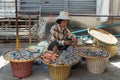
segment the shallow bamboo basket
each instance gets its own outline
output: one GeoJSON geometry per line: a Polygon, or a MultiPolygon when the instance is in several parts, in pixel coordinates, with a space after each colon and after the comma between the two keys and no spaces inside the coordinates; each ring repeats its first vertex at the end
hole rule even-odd
{"type": "Polygon", "coordinates": [[[107,51],[108,51],[109,55],[110,53],[110,58],[114,57],[116,55],[117,43],[118,41],[116,37],[110,33],[102,29],[96,28],[90,28],[89,27],[88,32],[95,40],[97,44],[96,45],[100,46],[102,48],[107,51]],[[93,32],[94,32],[94,33],[93,34],[93,32]]]}

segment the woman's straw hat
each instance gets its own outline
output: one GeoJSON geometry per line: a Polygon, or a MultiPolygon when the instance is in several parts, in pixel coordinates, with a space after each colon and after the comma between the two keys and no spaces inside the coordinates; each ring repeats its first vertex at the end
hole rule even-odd
{"type": "Polygon", "coordinates": [[[69,14],[67,11],[61,11],[58,17],[57,18],[57,19],[61,19],[68,20],[70,19],[69,14]]]}

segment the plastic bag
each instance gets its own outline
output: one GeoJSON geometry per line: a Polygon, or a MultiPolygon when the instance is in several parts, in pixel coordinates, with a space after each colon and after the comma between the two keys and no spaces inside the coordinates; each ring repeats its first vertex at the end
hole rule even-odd
{"type": "Polygon", "coordinates": [[[43,53],[47,50],[48,46],[49,45],[47,41],[40,41],[42,42],[38,43],[38,47],[42,47],[41,46],[45,49],[41,52],[43,53]]]}
{"type": "Polygon", "coordinates": [[[45,33],[46,26],[46,22],[42,19],[37,30],[37,34],[39,38],[43,38],[45,33]]]}

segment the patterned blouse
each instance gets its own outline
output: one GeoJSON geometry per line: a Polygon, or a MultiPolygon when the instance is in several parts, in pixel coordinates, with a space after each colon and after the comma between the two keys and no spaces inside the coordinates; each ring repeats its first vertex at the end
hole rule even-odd
{"type": "Polygon", "coordinates": [[[75,35],[71,33],[69,29],[66,27],[65,28],[63,31],[62,28],[58,25],[60,24],[56,24],[54,25],[53,25],[50,31],[51,35],[50,33],[50,40],[52,41],[56,40],[59,44],[60,45],[64,45],[64,40],[69,39],[75,38],[75,35]]]}

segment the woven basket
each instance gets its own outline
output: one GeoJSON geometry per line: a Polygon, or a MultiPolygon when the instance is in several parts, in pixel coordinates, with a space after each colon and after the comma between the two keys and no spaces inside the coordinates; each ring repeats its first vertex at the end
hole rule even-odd
{"type": "Polygon", "coordinates": [[[118,46],[116,44],[110,45],[100,42],[98,42],[98,46],[99,46],[104,50],[105,50],[109,53],[110,57],[111,58],[115,56],[116,54],[116,53],[118,46]]]}
{"type": "Polygon", "coordinates": [[[31,62],[10,62],[12,71],[14,76],[15,77],[20,78],[24,78],[30,76],[32,73],[32,67],[33,61],[29,61],[31,62]]]}
{"type": "Polygon", "coordinates": [[[10,51],[6,51],[3,55],[4,59],[8,60],[9,62],[10,60],[11,67],[14,77],[21,78],[27,77],[31,75],[32,73],[32,67],[33,61],[37,58],[33,58],[26,60],[17,60],[11,59],[7,57],[6,58],[6,54],[7,54],[11,51],[15,51],[13,50],[8,50],[10,51]]]}
{"type": "MultiPolygon", "coordinates": [[[[89,72],[94,73],[103,73],[105,70],[106,69],[109,58],[110,57],[109,54],[106,56],[105,57],[101,56],[92,56],[84,55],[84,53],[78,53],[79,56],[86,58],[86,65],[89,72]]],[[[97,48],[102,49],[101,47],[97,46],[88,46],[90,47],[87,46],[87,47],[93,49],[91,50],[96,50],[97,48]]],[[[86,47],[86,46],[77,46],[80,47],[86,47]]]]}
{"type": "Polygon", "coordinates": [[[105,70],[106,69],[109,58],[110,57],[96,57],[92,58],[94,57],[90,58],[91,57],[87,58],[86,56],[86,62],[88,71],[92,73],[103,73],[105,70]]]}
{"type": "Polygon", "coordinates": [[[7,54],[12,51],[15,51],[15,49],[10,50],[6,51],[3,55],[4,59],[12,62],[29,62],[33,61],[38,58],[40,57],[38,55],[38,57],[25,60],[21,60],[13,59],[6,57],[6,53],[7,54]]]}
{"type": "Polygon", "coordinates": [[[88,31],[89,34],[93,37],[97,39],[97,40],[107,44],[116,44],[118,41],[116,37],[110,33],[102,29],[96,28],[89,28],[88,31]]]}
{"type": "Polygon", "coordinates": [[[52,79],[57,80],[66,80],[67,79],[69,75],[71,70],[71,66],[67,65],[55,65],[57,66],[53,65],[48,65],[49,73],[52,79]]]}
{"type": "Polygon", "coordinates": [[[41,59],[41,60],[44,64],[48,65],[48,68],[50,76],[53,80],[66,80],[69,76],[71,69],[71,65],[61,65],[49,64],[44,61],[41,59]]]}
{"type": "Polygon", "coordinates": [[[109,55],[110,53],[110,58],[114,57],[116,54],[117,45],[116,45],[118,41],[116,37],[110,33],[104,30],[97,28],[90,28],[89,27],[88,32],[93,38],[94,36],[94,38],[96,41],[97,45],[104,49],[104,50],[108,51],[109,55]],[[94,33],[93,34],[93,32],[94,32],[94,33]]]}

